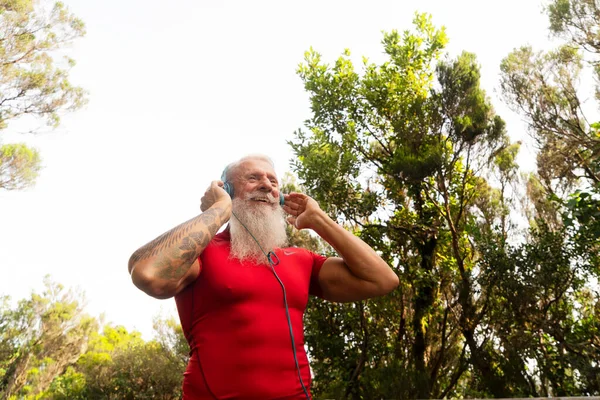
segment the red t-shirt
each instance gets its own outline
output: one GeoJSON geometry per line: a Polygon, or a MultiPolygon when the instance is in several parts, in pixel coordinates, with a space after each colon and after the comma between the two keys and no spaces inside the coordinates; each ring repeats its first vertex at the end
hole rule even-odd
{"type": "MultiPolygon", "coordinates": [[[[191,348],[191,355],[183,382],[183,400],[218,399],[305,399],[295,364],[283,298],[283,291],[269,265],[258,265],[229,258],[230,250],[230,236],[228,230],[216,235],[199,257],[201,271],[198,279],[175,297],[182,328],[191,348]]],[[[274,267],[285,287],[298,360],[304,385],[309,389],[311,381],[309,365],[304,346],[303,317],[309,294],[320,296],[321,290],[318,281],[318,274],[326,258],[300,248],[287,248],[274,251],[281,262],[274,267]]]]}

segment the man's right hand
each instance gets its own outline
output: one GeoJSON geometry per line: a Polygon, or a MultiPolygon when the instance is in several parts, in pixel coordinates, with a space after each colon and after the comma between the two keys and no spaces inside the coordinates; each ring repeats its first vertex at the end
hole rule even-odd
{"type": "MultiPolygon", "coordinates": [[[[221,180],[212,181],[212,182],[205,192],[201,199],[201,204],[200,208],[203,213],[210,208],[214,204],[218,202],[221,203],[221,202],[229,206],[231,205],[231,198],[227,192],[223,188],[224,184],[221,180]]],[[[230,209],[230,207],[226,207],[226,209],[230,209]]]]}
{"type": "Polygon", "coordinates": [[[129,259],[128,267],[133,283],[144,292],[156,298],[168,298],[176,295],[199,276],[200,268],[198,257],[213,238],[220,227],[228,221],[231,215],[232,201],[229,195],[223,188],[223,181],[213,181],[201,199],[201,214],[171,229],[135,251],[129,259]]]}

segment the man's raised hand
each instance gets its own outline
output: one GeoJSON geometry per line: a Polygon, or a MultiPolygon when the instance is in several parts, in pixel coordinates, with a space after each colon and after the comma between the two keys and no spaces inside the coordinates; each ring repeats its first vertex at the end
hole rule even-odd
{"type": "Polygon", "coordinates": [[[227,192],[223,188],[224,184],[221,180],[212,181],[212,182],[205,192],[201,199],[201,211],[204,212],[210,208],[214,203],[220,202],[231,203],[231,198],[227,192]]]}
{"type": "Polygon", "coordinates": [[[318,221],[324,214],[317,202],[306,194],[300,193],[289,193],[291,194],[284,195],[285,201],[283,208],[284,211],[289,214],[287,221],[298,229],[312,229],[318,221]]]}

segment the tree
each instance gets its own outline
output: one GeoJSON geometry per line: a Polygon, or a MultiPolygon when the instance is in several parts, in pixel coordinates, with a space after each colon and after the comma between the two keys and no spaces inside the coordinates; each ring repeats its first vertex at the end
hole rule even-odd
{"type": "Polygon", "coordinates": [[[16,306],[11,306],[9,297],[0,297],[0,399],[47,399],[62,400],[151,398],[168,400],[180,398],[182,377],[187,365],[189,348],[180,325],[172,318],[155,318],[154,326],[157,336],[155,340],[144,341],[138,331],[129,332],[124,327],[107,325],[98,333],[100,322],[84,313],[84,298],[82,293],[69,290],[45,277],[45,289],[41,294],[33,293],[30,298],[19,301],[16,306]]]}
{"type": "Polygon", "coordinates": [[[86,351],[89,335],[97,329],[97,322],[83,312],[83,296],[70,290],[65,291],[63,287],[46,277],[44,292],[40,295],[33,292],[29,299],[21,300],[15,309],[10,308],[6,300],[0,310],[0,341],[2,345],[0,353],[0,398],[4,399],[14,396],[36,395],[46,389],[54,378],[62,374],[69,365],[77,361],[80,355],[86,351]]]}
{"type": "MultiPolygon", "coordinates": [[[[43,119],[51,126],[58,126],[60,121],[59,112],[75,110],[83,105],[85,100],[84,92],[81,88],[73,86],[68,79],[68,68],[74,66],[74,60],[66,58],[64,63],[57,62],[52,55],[75,39],[85,34],[83,21],[70,14],[62,2],[50,3],[44,0],[0,0],[0,130],[5,129],[11,121],[24,116],[31,116],[43,119]]],[[[8,190],[20,189],[33,184],[40,168],[39,156],[36,150],[29,148],[22,144],[0,146],[0,188],[8,190]]]]}
{"type": "Polygon", "coordinates": [[[102,334],[96,333],[90,338],[88,350],[60,376],[54,380],[47,391],[43,393],[43,398],[56,400],[101,398],[106,399],[124,399],[147,398],[170,400],[180,398],[183,373],[187,365],[189,347],[179,324],[173,319],[156,319],[154,324],[158,339],[145,342],[137,331],[129,332],[122,326],[115,327],[108,325],[104,327],[102,334]]]}
{"type": "Polygon", "coordinates": [[[78,362],[76,369],[82,372],[87,383],[86,394],[88,398],[127,399],[141,398],[176,399],[180,397],[182,376],[185,369],[181,354],[175,354],[155,340],[144,342],[137,332],[128,333],[123,327],[112,328],[105,327],[104,333],[95,344],[78,362]]]}
{"type": "Polygon", "coordinates": [[[597,56],[600,52],[600,30],[598,26],[598,22],[600,14],[600,6],[596,0],[554,0],[547,6],[547,11],[550,23],[550,30],[555,36],[563,38],[574,45],[580,48],[589,55],[596,55],[587,61],[593,66],[596,77],[596,96],[599,101],[600,99],[600,61],[597,56]]]}
{"type": "Polygon", "coordinates": [[[550,228],[541,220],[531,229],[529,241],[521,245],[500,249],[492,246],[482,249],[485,253],[483,260],[489,265],[481,279],[482,282],[494,282],[488,286],[495,303],[486,318],[485,325],[494,330],[496,339],[500,344],[502,357],[500,361],[505,378],[509,384],[526,396],[534,397],[592,395],[599,393],[599,371],[596,361],[600,355],[600,349],[597,344],[600,312],[598,298],[589,287],[587,278],[595,268],[588,258],[584,257],[579,244],[566,228],[556,229],[550,228]]]}
{"type": "MultiPolygon", "coordinates": [[[[600,122],[589,123],[589,118],[581,111],[578,116],[578,124],[581,129],[570,129],[567,135],[578,139],[570,150],[580,161],[573,170],[573,174],[580,178],[574,185],[576,190],[557,199],[565,213],[565,223],[573,233],[576,243],[581,243],[582,249],[591,259],[594,264],[598,266],[598,254],[600,244],[600,122]]],[[[558,37],[565,39],[582,62],[594,70],[596,81],[596,99],[600,101],[600,18],[600,7],[597,1],[575,0],[553,0],[547,8],[551,32],[558,37]]],[[[579,93],[583,87],[570,92],[571,103],[581,104],[580,98],[587,94],[579,93]]],[[[576,80],[580,71],[563,62],[560,70],[567,70],[576,80]]],[[[537,128],[531,131],[535,137],[542,136],[537,128]]],[[[561,98],[549,103],[553,106],[560,100],[565,103],[561,98]]],[[[511,90],[516,95],[519,91],[511,90]]]]}
{"type": "Polygon", "coordinates": [[[554,51],[546,53],[535,52],[529,47],[524,47],[511,53],[501,63],[501,87],[504,99],[510,107],[525,117],[533,137],[538,145],[538,174],[545,190],[550,194],[563,195],[577,185],[581,177],[595,184],[600,183],[600,172],[595,165],[600,154],[600,140],[585,117],[577,91],[582,66],[582,58],[578,49],[571,44],[567,44],[554,51]]]}
{"type": "MultiPolygon", "coordinates": [[[[519,298],[504,309],[509,313],[508,319],[523,318],[527,325],[526,340],[519,344],[511,339],[511,345],[536,361],[536,373],[523,373],[529,380],[538,382],[533,390],[543,395],[597,395],[600,391],[599,371],[596,361],[600,355],[598,344],[598,324],[600,299],[594,283],[599,278],[600,222],[600,124],[590,122],[584,111],[582,98],[588,97],[579,83],[585,67],[591,67],[596,75],[596,96],[599,101],[600,53],[599,36],[600,10],[596,0],[553,0],[547,7],[551,33],[567,41],[555,50],[548,52],[534,52],[529,46],[515,50],[504,59],[501,66],[501,85],[505,101],[526,119],[531,135],[539,146],[537,173],[530,178],[530,193],[534,206],[533,216],[537,221],[529,243],[511,254],[507,265],[513,265],[510,275],[515,277],[509,287],[498,288],[506,292],[516,289],[519,298]]],[[[512,327],[507,327],[504,332],[514,332],[512,327]]]]}
{"type": "MultiPolygon", "coordinates": [[[[332,305],[316,302],[309,307],[306,338],[315,362],[315,393],[340,398],[360,398],[371,396],[413,398],[438,398],[452,395],[475,374],[482,383],[480,392],[506,397],[512,394],[497,366],[498,351],[490,346],[491,333],[483,331],[481,324],[488,310],[489,298],[476,279],[479,259],[475,241],[483,235],[486,220],[489,232],[501,224],[503,207],[493,207],[495,193],[477,171],[497,169],[506,180],[515,175],[514,155],[519,147],[508,142],[502,119],[496,116],[484,92],[479,86],[479,69],[474,54],[464,53],[455,59],[438,62],[447,40],[443,29],[436,29],[427,15],[417,13],[414,22],[416,32],[385,33],[382,44],[389,60],[378,66],[363,59],[364,73],[355,73],[348,49],[331,67],[321,61],[321,56],[313,50],[309,51],[298,71],[310,96],[313,117],[306,122],[309,133],[299,130],[291,145],[297,157],[294,168],[306,189],[326,210],[378,251],[400,276],[401,285],[398,290],[387,297],[349,305],[332,305]],[[477,195],[488,196],[486,201],[476,201],[477,195]]],[[[492,236],[502,243],[508,228],[505,224],[503,234],[492,236]]]]}

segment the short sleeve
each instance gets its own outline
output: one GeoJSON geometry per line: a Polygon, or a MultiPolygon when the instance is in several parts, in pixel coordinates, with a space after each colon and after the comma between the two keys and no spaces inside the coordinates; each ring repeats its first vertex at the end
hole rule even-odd
{"type": "Polygon", "coordinates": [[[328,258],[323,256],[312,252],[309,252],[311,256],[312,260],[312,266],[309,293],[311,295],[319,297],[323,297],[322,289],[319,283],[319,274],[322,267],[324,263],[328,258]]]}

